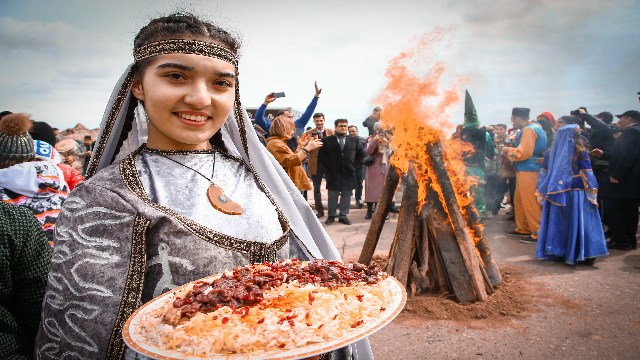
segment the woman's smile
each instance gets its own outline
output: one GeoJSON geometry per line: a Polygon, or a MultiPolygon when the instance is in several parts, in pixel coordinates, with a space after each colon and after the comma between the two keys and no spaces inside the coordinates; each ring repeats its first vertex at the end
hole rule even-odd
{"type": "Polygon", "coordinates": [[[211,118],[208,114],[200,112],[183,111],[175,113],[175,114],[181,122],[189,126],[194,126],[199,127],[206,126],[207,122],[211,120],[211,118]]]}

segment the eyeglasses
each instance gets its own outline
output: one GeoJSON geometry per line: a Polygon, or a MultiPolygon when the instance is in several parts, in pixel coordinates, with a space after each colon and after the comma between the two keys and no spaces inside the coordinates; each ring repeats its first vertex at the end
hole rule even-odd
{"type": "Polygon", "coordinates": [[[347,127],[349,126],[345,124],[343,125],[338,125],[335,127],[347,127]]]}

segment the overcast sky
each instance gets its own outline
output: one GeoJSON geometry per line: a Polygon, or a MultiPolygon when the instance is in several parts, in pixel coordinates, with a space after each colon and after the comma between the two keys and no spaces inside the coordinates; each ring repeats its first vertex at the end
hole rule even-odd
{"type": "MultiPolygon", "coordinates": [[[[346,118],[360,126],[375,105],[373,101],[386,84],[385,71],[393,57],[416,44],[411,40],[438,27],[448,30],[444,39],[412,67],[419,77],[435,62],[444,61],[448,67],[442,87],[460,77],[469,78],[459,89],[462,96],[468,88],[483,124],[507,123],[513,106],[530,107],[534,116],[546,110],[559,117],[580,106],[587,106],[590,112],[610,111],[618,114],[630,109],[640,109],[637,93],[640,89],[640,0],[590,0],[572,1],[550,0],[322,1],[163,1],[141,0],[111,1],[63,0],[0,0],[0,110],[29,113],[36,119],[62,129],[81,123],[90,128],[98,127],[114,84],[132,59],[131,50],[134,36],[151,18],[178,10],[188,10],[240,33],[243,43],[240,71],[241,97],[245,107],[258,107],[270,91],[285,91],[286,98],[277,100],[272,106],[289,106],[303,111],[314,95],[313,82],[317,80],[323,91],[317,107],[330,120],[346,118]]],[[[463,108],[462,104],[450,111],[454,122],[462,122],[463,108]]]]}

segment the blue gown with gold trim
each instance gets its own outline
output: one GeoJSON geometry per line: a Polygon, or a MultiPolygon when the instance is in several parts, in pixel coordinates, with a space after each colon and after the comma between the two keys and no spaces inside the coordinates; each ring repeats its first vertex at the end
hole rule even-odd
{"type": "Polygon", "coordinates": [[[552,149],[546,153],[537,186],[539,199],[543,199],[543,206],[536,255],[539,260],[555,260],[559,258],[564,258],[566,263],[572,265],[580,261],[607,255],[608,251],[597,206],[596,198],[598,189],[596,180],[591,168],[588,151],[583,151],[573,161],[573,138],[572,134],[577,126],[569,125],[558,130],[552,149]]]}

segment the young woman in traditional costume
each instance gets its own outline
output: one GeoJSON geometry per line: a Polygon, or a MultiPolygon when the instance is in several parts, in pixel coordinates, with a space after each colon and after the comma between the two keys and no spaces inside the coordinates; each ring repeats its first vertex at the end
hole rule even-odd
{"type": "MultiPolygon", "coordinates": [[[[87,173],[88,180],[77,187],[65,203],[57,224],[56,243],[35,351],[38,359],[57,359],[67,357],[105,359],[135,358],[135,354],[125,348],[122,339],[122,328],[125,321],[139,306],[164,292],[191,281],[248,264],[292,258],[309,259],[318,258],[339,259],[339,253],[292,181],[259,141],[239,98],[238,41],[225,31],[188,14],[175,14],[153,20],[139,32],[134,42],[134,62],[120,79],[109,102],[87,173]]],[[[360,359],[373,358],[366,339],[335,353],[342,358],[353,353],[360,359]]]]}
{"type": "Polygon", "coordinates": [[[580,128],[577,124],[581,120],[576,116],[564,116],[556,120],[558,129],[551,149],[546,152],[537,185],[537,194],[543,201],[543,205],[536,256],[540,260],[562,260],[571,265],[582,262],[592,265],[596,257],[608,255],[608,252],[597,204],[597,196],[598,186],[591,167],[590,158],[580,134],[580,128]]]}

